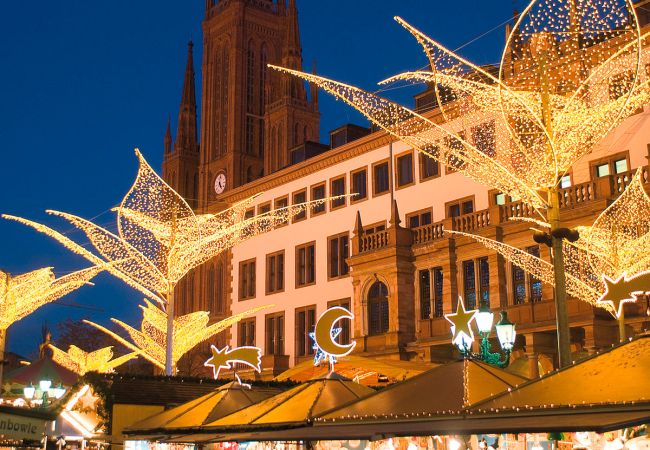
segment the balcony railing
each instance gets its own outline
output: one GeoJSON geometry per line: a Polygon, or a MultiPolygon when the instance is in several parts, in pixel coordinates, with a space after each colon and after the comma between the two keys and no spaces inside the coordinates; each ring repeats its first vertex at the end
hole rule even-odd
{"type": "MultiPolygon", "coordinates": [[[[491,226],[505,223],[516,217],[536,217],[536,212],[531,206],[522,202],[512,202],[504,205],[462,215],[412,229],[413,237],[412,241],[413,245],[420,245],[446,239],[444,231],[445,225],[456,231],[473,232],[491,226]]],[[[578,208],[590,202],[600,199],[610,199],[615,198],[622,193],[632,180],[635,170],[601,178],[562,189],[558,191],[561,209],[578,208]]],[[[391,242],[389,230],[384,230],[376,233],[360,236],[359,241],[359,253],[374,251],[396,243],[391,242]]],[[[650,184],[650,172],[647,166],[642,168],[642,179],[645,185],[650,184]]]]}

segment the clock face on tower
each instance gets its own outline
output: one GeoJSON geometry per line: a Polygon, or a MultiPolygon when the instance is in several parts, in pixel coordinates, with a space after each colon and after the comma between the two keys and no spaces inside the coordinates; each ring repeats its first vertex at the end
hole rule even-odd
{"type": "Polygon", "coordinates": [[[216,177],[214,183],[214,189],[217,195],[223,193],[226,187],[226,174],[223,172],[219,172],[216,177]]]}

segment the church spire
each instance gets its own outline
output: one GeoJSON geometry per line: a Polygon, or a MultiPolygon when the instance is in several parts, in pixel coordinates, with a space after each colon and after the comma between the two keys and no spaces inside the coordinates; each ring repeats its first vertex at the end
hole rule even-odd
{"type": "Polygon", "coordinates": [[[288,20],[284,55],[286,67],[298,70],[302,70],[302,57],[297,9],[295,0],[289,0],[287,19],[288,20]]]}
{"type": "Polygon", "coordinates": [[[176,151],[187,153],[196,153],[198,150],[197,127],[195,85],[193,63],[193,44],[191,40],[188,44],[188,56],[183,86],[179,115],[177,132],[175,146],[176,151]]]}
{"type": "Polygon", "coordinates": [[[172,151],[172,140],[171,129],[170,116],[168,116],[168,119],[166,131],[164,139],[164,154],[167,155],[171,153],[172,151]]]}

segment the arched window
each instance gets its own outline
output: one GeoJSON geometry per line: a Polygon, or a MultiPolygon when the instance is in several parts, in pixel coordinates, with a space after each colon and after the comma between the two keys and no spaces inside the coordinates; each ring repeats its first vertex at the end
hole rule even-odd
{"type": "Polygon", "coordinates": [[[299,137],[300,129],[300,124],[296,123],[294,127],[293,146],[297,146],[300,142],[300,135],[299,137]]]}
{"type": "Polygon", "coordinates": [[[303,140],[306,142],[309,138],[310,135],[308,126],[306,125],[305,124],[303,131],[303,140]]]}
{"type": "Polygon", "coordinates": [[[254,180],[254,176],[252,166],[248,166],[247,170],[246,171],[246,180],[247,182],[251,182],[254,180]]]}
{"type": "Polygon", "coordinates": [[[222,83],[221,108],[222,108],[221,115],[221,143],[220,147],[222,156],[228,152],[228,129],[229,89],[229,78],[230,74],[228,45],[227,41],[224,45],[222,60],[222,83]]]}
{"type": "Polygon", "coordinates": [[[213,265],[210,265],[208,269],[207,280],[207,301],[209,305],[209,310],[211,314],[215,314],[216,312],[213,307],[215,304],[214,298],[215,290],[215,270],[213,265]]]}
{"type": "Polygon", "coordinates": [[[194,303],[193,304],[194,298],[193,292],[194,286],[194,273],[190,273],[187,284],[187,293],[185,301],[185,314],[193,311],[196,309],[194,303]]]}
{"type": "Polygon", "coordinates": [[[389,313],[388,290],[385,284],[377,280],[370,288],[368,294],[368,335],[376,335],[386,333],[389,327],[389,313]]]}

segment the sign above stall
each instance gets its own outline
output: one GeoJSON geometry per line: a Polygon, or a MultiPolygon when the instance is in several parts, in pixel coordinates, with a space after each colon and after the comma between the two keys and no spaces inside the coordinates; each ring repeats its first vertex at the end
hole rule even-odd
{"type": "Polygon", "coordinates": [[[635,302],[638,296],[645,294],[650,292],[650,271],[645,271],[629,277],[625,273],[615,280],[606,275],[602,275],[603,282],[605,287],[605,291],[597,301],[597,303],[609,303],[613,308],[618,319],[623,312],[623,305],[628,302],[635,302]]]}
{"type": "Polygon", "coordinates": [[[341,320],[346,319],[353,321],[354,316],[348,309],[338,306],[327,309],[320,317],[316,324],[314,333],[310,333],[310,337],[314,340],[314,348],[316,351],[313,364],[317,365],[326,360],[330,363],[330,371],[332,371],[337,358],[347,355],[352,352],[357,342],[353,341],[348,344],[341,344],[336,341],[342,330],[340,327],[335,327],[335,324],[341,320]]]}
{"type": "Polygon", "coordinates": [[[234,370],[237,364],[243,364],[252,368],[259,373],[261,372],[261,361],[262,351],[259,347],[248,346],[236,347],[231,350],[227,344],[221,351],[211,344],[212,357],[205,362],[204,366],[213,368],[213,375],[216,380],[219,376],[221,369],[234,370]]]}
{"type": "Polygon", "coordinates": [[[23,416],[19,415],[0,413],[0,436],[7,438],[18,440],[31,440],[36,441],[40,440],[45,429],[45,421],[37,418],[23,416]]]}

